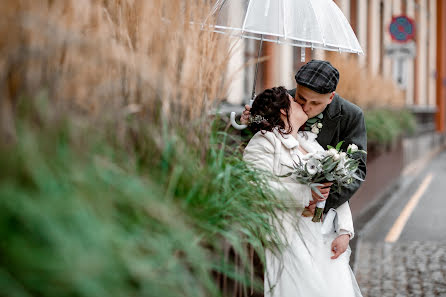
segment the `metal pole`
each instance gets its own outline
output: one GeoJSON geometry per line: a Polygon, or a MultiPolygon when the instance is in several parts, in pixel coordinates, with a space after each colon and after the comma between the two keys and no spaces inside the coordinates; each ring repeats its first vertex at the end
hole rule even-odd
{"type": "Polygon", "coordinates": [[[262,33],[261,38],[258,53],[256,66],[254,80],[253,85],[251,99],[251,104],[254,99],[255,97],[255,95],[256,81],[257,77],[259,64],[259,60],[260,58],[263,41],[263,35],[262,33]]]}

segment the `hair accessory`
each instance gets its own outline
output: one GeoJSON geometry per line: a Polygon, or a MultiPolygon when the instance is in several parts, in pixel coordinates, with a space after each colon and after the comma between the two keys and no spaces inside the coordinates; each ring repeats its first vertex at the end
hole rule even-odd
{"type": "Polygon", "coordinates": [[[250,115],[249,120],[249,124],[255,123],[258,124],[263,123],[261,122],[266,121],[267,123],[267,118],[266,120],[263,116],[259,115],[255,115],[255,116],[250,115]]]}

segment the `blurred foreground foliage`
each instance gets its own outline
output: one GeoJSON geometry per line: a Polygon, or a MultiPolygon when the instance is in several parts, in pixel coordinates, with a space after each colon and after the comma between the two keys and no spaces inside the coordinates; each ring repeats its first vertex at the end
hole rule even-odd
{"type": "MultiPolygon", "coordinates": [[[[273,210],[282,204],[262,186],[264,182],[242,162],[240,152],[226,146],[229,136],[217,131],[208,115],[227,89],[225,75],[230,54],[228,37],[214,34],[190,25],[191,19],[203,20],[211,9],[209,1],[145,0],[123,1],[28,0],[0,2],[0,133],[0,296],[71,296],[151,296],[155,297],[186,296],[221,296],[223,280],[232,279],[246,285],[251,282],[250,267],[253,252],[247,253],[251,246],[261,258],[265,247],[278,247],[280,242],[270,223],[274,217],[273,210]]],[[[255,288],[262,292],[262,283],[257,279],[255,288]]]]}
{"type": "MultiPolygon", "coordinates": [[[[141,119],[131,116],[125,119],[129,128],[138,129],[138,145],[132,145],[133,153],[116,145],[112,134],[103,133],[111,127],[88,125],[74,116],[68,117],[52,114],[51,109],[45,109],[44,99],[36,101],[40,107],[34,107],[32,100],[19,100],[16,120],[17,136],[14,143],[0,145],[0,234],[0,296],[222,296],[214,276],[219,274],[249,284],[249,262],[246,247],[249,243],[261,256],[265,247],[272,247],[280,244],[269,222],[275,208],[281,205],[274,196],[263,190],[263,181],[240,160],[240,155],[225,146],[227,134],[213,131],[205,154],[186,145],[181,137],[161,127],[163,140],[157,144],[149,131],[155,127],[143,126],[141,119]],[[237,270],[232,260],[225,258],[223,249],[229,245],[242,257],[237,270]]],[[[258,281],[254,286],[261,291],[261,285],[258,281]]]]}

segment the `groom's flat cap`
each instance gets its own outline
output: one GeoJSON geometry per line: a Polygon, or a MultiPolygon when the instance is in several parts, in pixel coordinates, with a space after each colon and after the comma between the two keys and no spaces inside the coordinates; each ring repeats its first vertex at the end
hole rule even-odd
{"type": "Polygon", "coordinates": [[[300,68],[295,76],[296,83],[300,85],[308,88],[318,93],[322,94],[326,94],[335,91],[339,80],[339,73],[337,69],[328,61],[316,60],[311,60],[300,68]]]}

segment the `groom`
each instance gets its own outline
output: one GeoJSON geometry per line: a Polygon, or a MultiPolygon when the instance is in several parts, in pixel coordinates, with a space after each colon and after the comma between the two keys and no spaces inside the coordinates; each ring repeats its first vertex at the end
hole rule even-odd
{"type": "MultiPolygon", "coordinates": [[[[328,144],[334,147],[341,141],[344,141],[341,149],[346,152],[348,145],[353,144],[357,145],[359,150],[367,150],[367,137],[363,113],[359,107],[348,101],[342,98],[335,92],[339,79],[339,71],[327,61],[317,60],[312,60],[301,67],[295,75],[295,79],[297,83],[296,89],[287,91],[302,107],[309,119],[304,126],[303,129],[317,134],[317,140],[322,147],[326,149],[328,144]]],[[[336,208],[345,202],[349,200],[358,189],[361,183],[360,181],[356,180],[347,187],[342,188],[341,193],[330,193],[329,183],[325,187],[321,187],[320,191],[327,200],[324,211],[325,213],[331,208],[336,208]]],[[[335,255],[331,258],[336,258],[346,250],[351,234],[343,233],[341,229],[341,235],[333,241],[332,248],[335,255]]],[[[358,154],[354,157],[359,160],[359,165],[357,174],[360,178],[364,179],[366,175],[366,154],[358,154]]],[[[242,117],[242,122],[246,123],[249,117],[250,106],[245,106],[245,110],[242,117]]],[[[317,194],[313,192],[313,201],[310,207],[314,212],[315,203],[321,199],[317,194]]]]}

